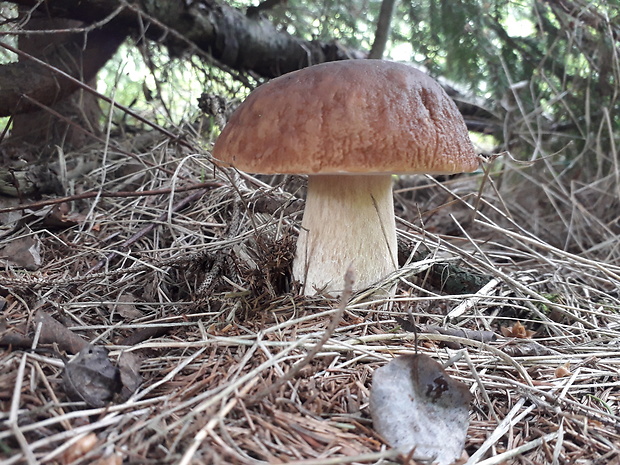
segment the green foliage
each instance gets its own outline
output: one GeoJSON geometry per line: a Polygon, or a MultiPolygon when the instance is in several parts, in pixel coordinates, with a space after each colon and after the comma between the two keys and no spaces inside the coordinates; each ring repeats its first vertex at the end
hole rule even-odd
{"type": "MultiPolygon", "coordinates": [[[[446,78],[488,98],[501,99],[513,83],[532,81],[531,95],[522,97],[531,108],[540,99],[550,101],[558,92],[583,93],[586,85],[602,98],[608,98],[617,84],[617,58],[620,29],[616,24],[619,15],[618,0],[586,2],[579,0],[556,1],[528,0],[517,1],[491,0],[402,0],[394,17],[391,51],[405,44],[409,45],[410,55],[395,57],[423,65],[432,75],[446,78]]],[[[311,2],[288,0],[264,12],[278,27],[304,39],[338,40],[352,47],[368,49],[374,38],[374,30],[380,6],[380,0],[358,0],[311,2]]],[[[241,8],[257,3],[236,4],[241,8]]]]}
{"type": "MultiPolygon", "coordinates": [[[[404,0],[400,5],[395,27],[394,40],[409,41],[412,47],[411,60],[424,66],[432,75],[449,79],[460,87],[494,102],[493,109],[499,115],[506,115],[509,128],[504,141],[516,155],[526,157],[533,152],[540,155],[562,151],[567,162],[595,145],[597,152],[613,153],[619,135],[610,128],[620,127],[619,86],[620,11],[618,1],[583,2],[579,0],[551,1],[534,0],[506,2],[502,0],[404,0]],[[538,134],[531,133],[534,126],[538,134]]],[[[607,164],[610,170],[613,163],[610,159],[607,164]]]]}
{"type": "MultiPolygon", "coordinates": [[[[426,69],[433,76],[444,79],[459,89],[486,100],[488,109],[494,112],[504,126],[503,143],[516,157],[532,159],[560,151],[568,166],[574,158],[590,150],[609,154],[620,143],[615,128],[620,126],[620,110],[618,102],[620,71],[619,56],[620,34],[618,1],[550,0],[403,0],[397,4],[387,56],[391,58],[411,62],[426,69]]],[[[381,0],[324,0],[320,2],[290,0],[278,3],[260,13],[274,23],[278,29],[307,40],[336,40],[350,47],[368,51],[374,39],[376,23],[381,4],[381,0]]],[[[147,87],[158,97],[161,104],[155,114],[176,121],[191,112],[197,96],[202,90],[242,97],[247,90],[243,84],[207,65],[198,58],[170,59],[163,50],[154,48],[140,53],[152,75],[143,82],[130,81],[119,88],[122,93],[118,98],[132,102],[147,87]]],[[[117,70],[125,66],[118,62],[107,67],[112,70],[105,79],[108,87],[113,86],[117,70]]],[[[258,0],[236,0],[232,5],[242,10],[258,5],[258,0]]],[[[604,170],[613,169],[613,160],[603,157],[604,170]]]]}
{"type": "MultiPolygon", "coordinates": [[[[4,33],[9,31],[14,28],[17,21],[18,13],[18,9],[16,5],[4,2],[0,2],[0,33],[4,33]]],[[[3,49],[0,49],[0,64],[16,61],[17,57],[3,49]]],[[[17,46],[17,37],[3,34],[2,37],[2,41],[12,46],[17,46]]]]}
{"type": "Polygon", "coordinates": [[[379,14],[381,0],[360,0],[345,2],[334,0],[327,0],[317,3],[300,0],[289,0],[279,4],[265,13],[272,22],[279,28],[295,36],[308,40],[321,40],[325,41],[336,40],[355,48],[369,50],[374,36],[374,26],[379,14]]]}

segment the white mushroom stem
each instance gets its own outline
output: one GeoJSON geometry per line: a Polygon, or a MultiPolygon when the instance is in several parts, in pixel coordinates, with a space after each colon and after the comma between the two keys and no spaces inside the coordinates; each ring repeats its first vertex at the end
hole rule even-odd
{"type": "Polygon", "coordinates": [[[397,248],[391,175],[310,175],[308,181],[306,204],[293,267],[293,276],[303,284],[303,294],[310,295],[323,291],[334,294],[340,293],[344,287],[344,275],[351,264],[355,273],[355,290],[367,288],[397,269],[397,248]]]}

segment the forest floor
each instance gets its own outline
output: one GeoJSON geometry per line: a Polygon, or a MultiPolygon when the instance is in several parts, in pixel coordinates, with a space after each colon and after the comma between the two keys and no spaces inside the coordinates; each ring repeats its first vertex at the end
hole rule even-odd
{"type": "Polygon", "coordinates": [[[439,181],[425,176],[403,176],[394,181],[401,271],[387,279],[398,288],[394,298],[372,298],[362,291],[344,302],[328,296],[301,297],[289,274],[303,208],[304,180],[300,177],[251,176],[217,168],[209,161],[207,146],[136,137],[133,141],[90,147],[53,163],[69,197],[45,202],[23,199],[26,209],[13,209],[19,200],[0,197],[0,463],[7,464],[91,463],[102,464],[416,463],[391,449],[373,429],[368,403],[374,371],[400,354],[422,353],[445,365],[449,375],[465,384],[472,395],[463,463],[584,464],[620,464],[620,270],[617,209],[617,185],[613,176],[583,186],[558,177],[549,159],[525,166],[504,157],[484,167],[493,175],[465,175],[439,181]],[[89,344],[90,350],[64,371],[66,360],[89,344]],[[604,217],[611,204],[616,212],[611,221],[604,217]]]}

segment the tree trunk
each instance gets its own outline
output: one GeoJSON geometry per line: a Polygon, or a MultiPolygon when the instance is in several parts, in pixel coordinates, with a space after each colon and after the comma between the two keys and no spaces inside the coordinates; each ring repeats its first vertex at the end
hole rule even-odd
{"type": "MultiPolygon", "coordinates": [[[[63,146],[65,142],[71,146],[77,146],[83,144],[85,136],[83,132],[60,120],[48,111],[42,109],[26,114],[19,114],[14,117],[10,143],[26,143],[37,146],[46,152],[53,149],[55,145],[63,146]]],[[[67,118],[86,128],[94,133],[99,135],[99,116],[100,112],[95,96],[78,91],[69,97],[51,106],[51,108],[67,118]]],[[[71,39],[70,34],[64,33],[50,35],[46,34],[37,34],[20,36],[18,42],[20,50],[47,62],[49,53],[65,46],[71,39]]],[[[80,22],[71,20],[51,18],[33,18],[24,26],[29,30],[52,30],[75,28],[81,26],[80,22]]],[[[75,58],[78,63],[83,62],[82,51],[78,49],[75,58]]],[[[94,84],[95,80],[91,79],[88,84],[94,84]]],[[[20,58],[22,62],[27,60],[20,58]]]]}
{"type": "MultiPolygon", "coordinates": [[[[13,110],[17,110],[14,118],[9,144],[27,144],[36,147],[38,152],[48,154],[58,146],[72,148],[83,146],[88,137],[86,131],[100,136],[100,127],[101,111],[95,96],[80,90],[63,99],[70,91],[61,90],[67,85],[56,76],[51,76],[48,85],[48,101],[41,102],[66,119],[64,120],[47,109],[40,108],[27,113],[20,112],[20,106],[24,109],[34,109],[22,99],[13,110]]],[[[19,37],[19,46],[20,50],[83,80],[89,85],[96,86],[95,76],[98,70],[112,55],[122,40],[115,40],[111,45],[109,36],[94,35],[90,37],[83,33],[59,32],[60,33],[23,35],[19,37]],[[88,54],[92,53],[93,48],[104,54],[106,59],[98,59],[96,65],[88,54]],[[87,43],[86,39],[93,41],[88,48],[81,45],[87,43]],[[105,46],[101,47],[103,41],[107,42],[105,46]]],[[[80,21],[46,17],[33,17],[25,24],[25,29],[34,31],[51,30],[69,30],[83,26],[80,21]]],[[[38,66],[21,56],[20,63],[25,66],[24,71],[38,66]]]]}
{"type": "Polygon", "coordinates": [[[395,10],[396,0],[383,0],[382,3],[375,33],[375,38],[369,54],[367,58],[374,59],[381,59],[384,54],[388,39],[390,34],[392,18],[395,10]]]}

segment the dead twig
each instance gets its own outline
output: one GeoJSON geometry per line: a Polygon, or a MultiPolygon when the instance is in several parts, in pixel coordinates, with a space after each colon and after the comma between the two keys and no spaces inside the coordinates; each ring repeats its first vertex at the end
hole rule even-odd
{"type": "Polygon", "coordinates": [[[122,191],[116,192],[94,191],[58,198],[44,200],[6,208],[0,208],[0,213],[6,213],[14,211],[27,210],[37,210],[47,206],[99,197],[110,198],[126,198],[161,195],[183,192],[200,189],[209,189],[222,187],[221,183],[213,181],[172,188],[167,188],[142,191],[122,191]]]}

